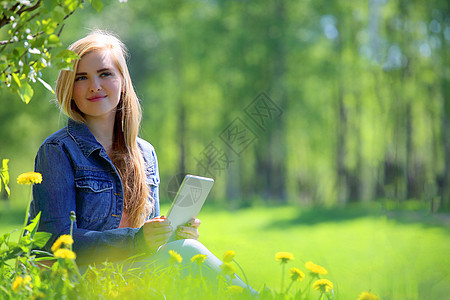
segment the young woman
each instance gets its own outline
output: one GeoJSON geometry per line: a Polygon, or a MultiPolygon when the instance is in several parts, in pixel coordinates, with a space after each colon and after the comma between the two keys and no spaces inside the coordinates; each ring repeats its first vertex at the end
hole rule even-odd
{"type": "MultiPolygon", "coordinates": [[[[168,256],[167,251],[171,248],[181,254],[187,263],[194,254],[207,254],[205,265],[212,270],[219,271],[221,262],[198,241],[200,220],[196,219],[176,229],[177,241],[166,244],[172,230],[168,220],[159,216],[159,201],[158,188],[160,181],[156,154],[152,145],[138,137],[141,115],[141,108],[133,87],[125,59],[125,48],[122,42],[111,34],[96,31],[72,44],[69,48],[81,57],[74,62],[73,70],[60,71],[56,86],[56,95],[62,111],[69,117],[67,126],[48,137],[41,146],[35,159],[35,171],[43,175],[42,183],[33,187],[33,199],[30,210],[30,218],[34,218],[38,212],[42,212],[38,230],[53,233],[47,248],[61,235],[69,233],[71,224],[70,211],[76,211],[76,221],[73,226],[74,250],[77,255],[77,261],[80,265],[108,260],[113,261],[123,260],[140,253],[160,259],[168,256]]],[[[242,281],[237,280],[236,284],[244,285],[242,281]]]]}

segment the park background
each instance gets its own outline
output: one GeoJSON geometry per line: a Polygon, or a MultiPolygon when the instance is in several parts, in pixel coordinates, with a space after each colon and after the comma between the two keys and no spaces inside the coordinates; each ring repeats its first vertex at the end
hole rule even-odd
{"type": "MultiPolygon", "coordinates": [[[[448,211],[450,207],[449,54],[450,28],[447,1],[231,1],[152,1],[107,2],[99,13],[87,3],[67,19],[60,37],[64,48],[93,29],[106,29],[117,33],[128,47],[130,72],[143,108],[141,136],[155,146],[159,160],[161,179],[160,197],[163,209],[167,209],[180,176],[187,173],[215,177],[216,184],[200,217],[204,224],[201,229],[202,241],[217,254],[234,249],[250,280],[259,288],[262,284],[277,285],[279,267],[272,258],[277,251],[293,252],[298,266],[309,260],[326,266],[343,299],[356,298],[358,291],[371,289],[385,299],[426,299],[449,294],[450,274],[448,211]]],[[[0,157],[9,159],[11,178],[33,169],[35,152],[46,137],[66,124],[66,119],[55,106],[53,94],[36,82],[33,99],[27,105],[4,87],[0,92],[0,157]]],[[[1,205],[1,231],[6,232],[20,226],[29,191],[11,182],[12,196],[1,205]]],[[[54,87],[58,70],[44,70],[43,78],[54,87]]]]}

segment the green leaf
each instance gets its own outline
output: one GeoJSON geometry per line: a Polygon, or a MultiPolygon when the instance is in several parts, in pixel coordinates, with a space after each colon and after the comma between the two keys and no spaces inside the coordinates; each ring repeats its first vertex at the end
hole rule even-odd
{"type": "Polygon", "coordinates": [[[103,7],[103,3],[99,0],[90,0],[92,7],[98,12],[100,12],[101,11],[103,7]]]}
{"type": "Polygon", "coordinates": [[[59,45],[61,44],[60,40],[58,36],[54,34],[51,34],[48,39],[48,44],[51,45],[59,45]]]}
{"type": "Polygon", "coordinates": [[[52,18],[48,18],[50,19],[42,20],[42,22],[43,28],[46,34],[50,35],[51,34],[55,31],[58,25],[58,23],[54,20],[52,18]]]}
{"type": "Polygon", "coordinates": [[[72,62],[70,61],[78,59],[80,58],[76,53],[72,51],[67,49],[63,49],[55,55],[55,58],[60,58],[67,62],[72,62]]]}
{"type": "Polygon", "coordinates": [[[29,103],[34,93],[34,91],[28,82],[24,82],[21,87],[19,87],[18,93],[22,100],[24,102],[27,104],[29,103]]]}
{"type": "Polygon", "coordinates": [[[54,90],[52,89],[51,85],[44,81],[42,78],[38,77],[37,76],[37,80],[47,89],[54,94],[55,94],[54,90]]]}
{"type": "Polygon", "coordinates": [[[81,7],[81,1],[79,4],[79,1],[75,0],[65,0],[64,3],[64,5],[70,10],[68,11],[73,11],[77,9],[80,5],[81,7]]]}
{"type": "Polygon", "coordinates": [[[11,75],[13,79],[13,81],[17,86],[18,87],[20,88],[21,86],[21,82],[19,78],[19,75],[16,73],[12,73],[11,75]]]}
{"type": "Polygon", "coordinates": [[[44,247],[48,240],[51,238],[52,234],[47,232],[36,232],[36,233],[33,238],[33,245],[39,248],[40,248],[44,247]]]}
{"type": "Polygon", "coordinates": [[[27,226],[23,229],[30,232],[30,236],[33,237],[34,233],[36,232],[37,228],[40,218],[41,212],[39,212],[36,216],[31,222],[31,223],[27,225],[27,226]]]}
{"type": "MultiPolygon", "coordinates": [[[[2,162],[2,166],[0,174],[0,178],[2,181],[6,191],[8,195],[8,197],[10,196],[9,181],[10,181],[8,164],[9,160],[10,159],[3,159],[2,162]]],[[[0,182],[0,192],[1,190],[1,186],[2,186],[0,182]]],[[[1,241],[0,244],[1,246],[1,241]]]]}

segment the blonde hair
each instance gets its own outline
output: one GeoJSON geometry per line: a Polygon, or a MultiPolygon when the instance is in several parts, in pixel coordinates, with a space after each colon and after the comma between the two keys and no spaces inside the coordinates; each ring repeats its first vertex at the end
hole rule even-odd
{"type": "MultiPolygon", "coordinates": [[[[124,195],[124,210],[128,216],[130,225],[136,228],[142,226],[146,218],[154,208],[153,200],[150,196],[149,189],[145,181],[146,177],[143,158],[137,142],[142,114],[139,100],[134,90],[125,58],[127,54],[125,45],[115,36],[103,31],[93,31],[92,33],[70,45],[68,49],[76,53],[81,59],[85,54],[95,51],[108,51],[121,75],[123,83],[121,98],[117,107],[114,129],[114,138],[111,159],[119,173],[122,180],[124,195]]],[[[73,86],[79,61],[75,59],[72,70],[61,70],[56,85],[56,96],[62,111],[75,121],[86,123],[82,113],[78,108],[72,98],[73,86]]]]}

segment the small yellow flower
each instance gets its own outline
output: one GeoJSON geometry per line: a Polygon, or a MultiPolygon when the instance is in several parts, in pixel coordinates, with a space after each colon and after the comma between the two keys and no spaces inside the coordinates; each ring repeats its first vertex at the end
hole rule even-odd
{"type": "Polygon", "coordinates": [[[17,178],[17,183],[26,185],[35,184],[40,184],[42,181],[42,176],[40,173],[34,172],[28,172],[26,173],[20,174],[17,178]]]}
{"type": "Polygon", "coordinates": [[[297,268],[294,267],[289,270],[291,280],[294,281],[300,281],[304,279],[305,275],[302,271],[297,268]]]}
{"type": "Polygon", "coordinates": [[[51,248],[51,251],[54,252],[59,249],[60,249],[62,245],[69,246],[73,244],[74,243],[73,238],[69,235],[61,235],[54,243],[51,248]]]}
{"type": "Polygon", "coordinates": [[[207,255],[203,254],[198,254],[196,255],[191,258],[191,262],[194,262],[198,264],[202,264],[206,259],[207,255]]]}
{"type": "Polygon", "coordinates": [[[232,294],[237,295],[242,293],[244,289],[243,288],[243,287],[235,285],[231,285],[227,287],[228,292],[230,292],[232,294]]]}
{"type": "Polygon", "coordinates": [[[226,251],[223,258],[223,262],[227,262],[227,263],[231,262],[234,258],[236,254],[237,253],[233,250],[229,250],[227,251],[226,251]]]}
{"type": "Polygon", "coordinates": [[[312,261],[309,261],[305,263],[305,267],[312,273],[317,275],[321,274],[324,275],[328,274],[328,271],[324,268],[311,262],[312,261]]]}
{"type": "Polygon", "coordinates": [[[225,275],[229,275],[233,278],[236,271],[235,267],[232,264],[228,263],[223,263],[221,266],[222,270],[225,275]]]}
{"type": "Polygon", "coordinates": [[[277,254],[276,252],[275,258],[276,260],[281,262],[283,264],[287,263],[289,261],[294,259],[294,255],[288,252],[278,252],[277,254]]]}
{"type": "Polygon", "coordinates": [[[72,251],[68,249],[66,249],[60,248],[54,252],[54,256],[57,258],[68,259],[76,259],[76,254],[72,251]]]}
{"type": "Polygon", "coordinates": [[[322,292],[323,293],[327,292],[333,289],[333,285],[332,282],[326,279],[320,279],[316,281],[315,281],[313,285],[313,288],[317,290],[322,292]]]}
{"type": "Polygon", "coordinates": [[[21,287],[24,280],[21,276],[17,276],[12,284],[12,289],[14,292],[18,292],[16,291],[21,287]]]}
{"type": "Polygon", "coordinates": [[[378,298],[375,294],[368,292],[364,292],[359,296],[358,300],[378,300],[378,298]]]}
{"type": "Polygon", "coordinates": [[[175,251],[173,250],[169,250],[170,257],[169,261],[172,263],[181,263],[183,259],[181,255],[175,251]]]}

